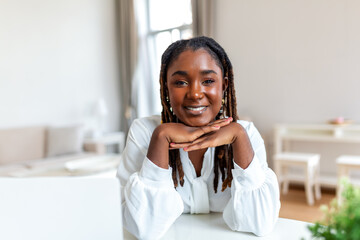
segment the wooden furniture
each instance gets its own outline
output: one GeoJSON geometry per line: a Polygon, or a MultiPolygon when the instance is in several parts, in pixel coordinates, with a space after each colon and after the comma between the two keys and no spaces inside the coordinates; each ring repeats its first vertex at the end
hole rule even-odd
{"type": "Polygon", "coordinates": [[[341,155],[343,156],[338,157],[336,161],[337,166],[338,170],[338,177],[337,192],[336,190],[338,200],[341,201],[341,196],[343,189],[342,190],[341,179],[344,177],[349,178],[349,179],[352,184],[360,186],[360,181],[355,179],[351,179],[350,176],[350,172],[355,170],[356,171],[360,171],[360,156],[341,155]]]}
{"type": "MultiPolygon", "coordinates": [[[[223,220],[222,213],[212,213],[208,214],[183,214],[178,218],[165,235],[165,236],[160,239],[165,240],[203,239],[212,240],[224,239],[229,240],[247,240],[252,239],[257,240],[261,239],[268,240],[278,240],[301,239],[301,238],[310,239],[311,235],[309,229],[308,231],[307,226],[312,224],[305,222],[290,219],[280,218],[276,224],[274,230],[269,234],[260,238],[251,233],[232,231],[223,220]]],[[[137,239],[125,230],[124,231],[124,240],[134,240],[137,239]]]]}
{"type": "Polygon", "coordinates": [[[300,180],[304,181],[305,189],[306,193],[307,201],[309,205],[314,205],[313,189],[315,189],[315,195],[316,199],[321,199],[321,193],[319,179],[319,164],[320,156],[321,155],[317,154],[285,152],[283,153],[279,153],[274,156],[275,166],[275,171],[278,177],[279,184],[283,183],[283,193],[287,195],[289,183],[291,179],[288,172],[288,168],[293,167],[302,168],[304,177],[300,180]]]}
{"type": "MultiPolygon", "coordinates": [[[[357,144],[360,143],[360,125],[358,124],[341,125],[329,124],[280,124],[275,126],[274,155],[283,152],[290,151],[290,143],[294,141],[298,142],[319,143],[357,144]]],[[[332,187],[337,187],[337,178],[335,161],[331,162],[329,160],[322,157],[320,164],[320,175],[319,180],[321,185],[332,187]],[[332,171],[322,171],[322,167],[327,167],[327,165],[334,165],[332,171]]],[[[344,154],[344,152],[340,152],[339,155],[344,154]]]]}

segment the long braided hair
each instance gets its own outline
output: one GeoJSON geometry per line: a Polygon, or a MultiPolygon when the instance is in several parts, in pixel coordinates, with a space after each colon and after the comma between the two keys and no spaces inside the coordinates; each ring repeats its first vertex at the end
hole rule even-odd
{"type": "MultiPolygon", "coordinates": [[[[181,53],[187,50],[195,51],[199,49],[204,49],[209,53],[219,66],[223,73],[223,78],[228,78],[228,86],[224,94],[223,113],[218,114],[215,119],[220,119],[222,115],[232,117],[234,122],[238,119],[236,107],[236,98],[234,84],[233,70],[232,65],[225,51],[216,41],[211,38],[202,36],[186,40],[180,40],[173,43],[166,49],[162,56],[161,62],[160,79],[160,88],[162,108],[162,113],[161,115],[163,123],[177,122],[177,117],[172,113],[169,98],[168,90],[166,85],[167,81],[167,71],[172,62],[176,60],[181,53]]],[[[215,193],[217,192],[219,177],[219,170],[221,173],[221,178],[223,183],[221,191],[224,191],[227,187],[231,187],[233,163],[233,151],[231,145],[224,145],[215,147],[214,172],[215,175],[213,184],[215,193]]],[[[172,177],[175,187],[177,187],[179,182],[182,187],[184,183],[184,174],[180,157],[180,153],[178,149],[169,151],[169,164],[172,168],[172,177]]]]}

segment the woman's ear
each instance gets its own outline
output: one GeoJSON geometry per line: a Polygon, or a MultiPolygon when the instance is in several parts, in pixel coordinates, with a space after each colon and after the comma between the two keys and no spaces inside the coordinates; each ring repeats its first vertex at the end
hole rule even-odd
{"type": "Polygon", "coordinates": [[[228,85],[228,79],[226,76],[223,80],[223,86],[222,84],[223,91],[224,93],[227,89],[228,85]]]}

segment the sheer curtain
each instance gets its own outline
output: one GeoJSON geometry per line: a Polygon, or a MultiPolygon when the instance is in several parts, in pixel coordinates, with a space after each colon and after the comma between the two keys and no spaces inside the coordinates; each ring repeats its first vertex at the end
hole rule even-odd
{"type": "Polygon", "coordinates": [[[193,27],[193,36],[204,36],[213,37],[214,22],[214,4],[215,6],[214,0],[192,0],[192,5],[193,27]]]}
{"type": "Polygon", "coordinates": [[[147,36],[149,29],[147,2],[146,0],[135,0],[135,14],[138,26],[138,60],[134,80],[132,92],[134,105],[136,106],[135,112],[137,117],[143,117],[158,114],[156,105],[160,104],[160,91],[157,79],[160,77],[156,75],[157,71],[156,70],[161,67],[155,65],[154,56],[155,56],[154,47],[147,36]]]}
{"type": "Polygon", "coordinates": [[[135,4],[134,0],[118,0],[119,18],[119,43],[120,65],[120,75],[121,109],[122,107],[121,116],[121,131],[127,132],[132,120],[136,117],[135,112],[135,106],[132,100],[132,94],[133,82],[136,68],[137,64],[138,45],[137,26],[135,18],[134,5],[135,4]]]}
{"type": "Polygon", "coordinates": [[[159,103],[159,90],[152,79],[154,78],[154,64],[151,58],[152,54],[152,49],[146,37],[148,29],[147,8],[146,0],[119,0],[119,13],[120,29],[119,33],[120,37],[120,62],[121,90],[121,105],[122,109],[121,114],[121,130],[127,132],[133,120],[137,118],[152,115],[156,113],[156,104],[159,103]]]}

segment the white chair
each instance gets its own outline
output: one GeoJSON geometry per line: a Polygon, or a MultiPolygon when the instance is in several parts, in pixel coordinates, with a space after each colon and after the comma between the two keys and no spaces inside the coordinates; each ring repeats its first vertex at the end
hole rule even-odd
{"type": "Polygon", "coordinates": [[[321,199],[321,192],[319,180],[319,164],[320,154],[306,153],[282,152],[284,153],[279,153],[274,156],[275,166],[275,171],[278,177],[280,186],[283,184],[283,189],[282,187],[283,194],[287,194],[290,180],[304,181],[307,200],[308,205],[314,205],[313,188],[315,188],[315,195],[316,199],[321,199]],[[301,168],[304,170],[304,174],[299,178],[289,174],[289,167],[301,168]]]}
{"type": "Polygon", "coordinates": [[[356,185],[360,185],[360,183],[352,180],[350,179],[350,171],[355,170],[360,171],[360,156],[341,155],[341,156],[336,159],[336,161],[338,172],[337,192],[337,197],[340,202],[341,200],[341,195],[343,190],[340,179],[344,177],[348,177],[351,183],[356,185]]]}

